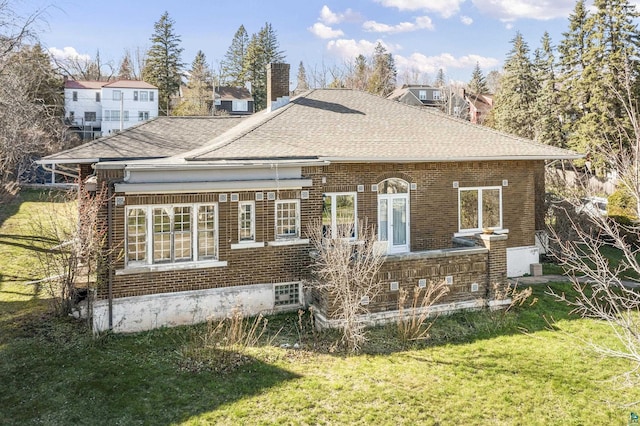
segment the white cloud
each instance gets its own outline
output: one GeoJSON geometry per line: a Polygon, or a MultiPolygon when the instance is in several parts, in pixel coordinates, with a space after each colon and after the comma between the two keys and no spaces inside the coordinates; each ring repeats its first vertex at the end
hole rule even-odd
{"type": "Polygon", "coordinates": [[[422,29],[426,29],[433,30],[434,28],[432,20],[427,16],[416,17],[415,22],[402,22],[396,25],[391,25],[375,22],[377,21],[367,21],[363,23],[363,29],[369,32],[392,33],[410,32],[422,29]]]}
{"type": "Polygon", "coordinates": [[[429,56],[419,53],[414,53],[407,57],[399,55],[394,55],[395,62],[400,75],[402,70],[418,71],[422,73],[433,75],[439,70],[473,68],[478,63],[482,69],[489,69],[496,68],[501,62],[494,58],[475,55],[469,55],[458,57],[457,58],[447,52],[437,56],[429,56]]]}
{"type": "Polygon", "coordinates": [[[460,17],[461,22],[465,25],[470,25],[473,23],[473,19],[471,17],[462,15],[460,17]]]}
{"type": "Polygon", "coordinates": [[[312,26],[307,29],[316,36],[323,39],[327,39],[336,38],[344,35],[343,31],[339,29],[335,30],[330,27],[319,22],[317,22],[312,26]]]}
{"type": "MultiPolygon", "coordinates": [[[[442,17],[447,18],[452,16],[459,12],[460,8],[460,4],[466,0],[374,0],[386,7],[394,7],[401,11],[407,10],[409,11],[422,10],[430,12],[434,12],[440,14],[442,17]]],[[[501,0],[506,2],[507,0],[501,0]]]]}
{"type": "Polygon", "coordinates": [[[329,41],[327,45],[327,50],[335,56],[341,59],[351,60],[361,54],[365,56],[369,56],[373,54],[374,49],[379,41],[385,49],[389,52],[400,49],[400,46],[387,44],[379,40],[374,41],[362,40],[357,41],[353,39],[339,39],[329,41]]]}
{"type": "Polygon", "coordinates": [[[505,22],[510,22],[522,18],[541,20],[548,20],[558,18],[568,17],[575,7],[575,0],[472,0],[473,4],[482,12],[505,22]]]}
{"type": "Polygon", "coordinates": [[[330,10],[330,8],[326,5],[324,5],[321,10],[319,20],[325,24],[330,25],[340,23],[344,21],[356,22],[361,20],[361,17],[359,13],[354,11],[350,8],[341,13],[336,13],[330,10]]]}
{"type": "Polygon", "coordinates": [[[78,53],[74,47],[67,46],[62,49],[59,49],[55,47],[52,47],[48,49],[49,52],[55,60],[63,61],[68,59],[72,59],[85,62],[90,60],[91,56],[87,54],[82,54],[78,53]]]}

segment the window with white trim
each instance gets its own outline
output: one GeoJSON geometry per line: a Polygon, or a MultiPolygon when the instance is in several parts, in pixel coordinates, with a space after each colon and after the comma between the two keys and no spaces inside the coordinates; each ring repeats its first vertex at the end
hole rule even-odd
{"type": "Polygon", "coordinates": [[[346,237],[352,239],[357,239],[357,216],[356,193],[325,193],[323,196],[323,208],[322,217],[323,235],[328,238],[346,237]]]}
{"type": "Polygon", "coordinates": [[[127,237],[126,241],[127,247],[127,265],[146,264],[147,244],[147,229],[146,210],[142,208],[132,208],[127,210],[127,228],[126,226],[127,237]]]}
{"type": "Polygon", "coordinates": [[[72,101],[78,101],[78,93],[77,91],[73,91],[72,94],[72,101]]]}
{"type": "Polygon", "coordinates": [[[139,121],[144,121],[149,119],[149,112],[147,111],[139,111],[139,121]]]}
{"type": "Polygon", "coordinates": [[[419,100],[423,101],[426,100],[427,100],[427,91],[425,90],[419,90],[419,100]]]}
{"type": "Polygon", "coordinates": [[[435,90],[434,92],[433,90],[433,100],[441,100],[441,92],[439,90],[435,90]]]}
{"type": "Polygon", "coordinates": [[[470,188],[459,188],[459,231],[464,232],[479,231],[483,229],[502,229],[502,187],[472,187],[470,188]]]}
{"type": "Polygon", "coordinates": [[[239,233],[238,240],[240,243],[247,242],[255,242],[255,205],[253,201],[241,201],[238,206],[239,210],[238,217],[238,225],[239,233]]]}
{"type": "Polygon", "coordinates": [[[134,101],[138,101],[138,91],[133,91],[133,99],[134,101]]]}
{"type": "Polygon", "coordinates": [[[166,264],[198,261],[217,260],[218,250],[217,208],[215,204],[187,205],[130,206],[126,210],[126,267],[141,266],[153,264],[166,264]]]}
{"type": "Polygon", "coordinates": [[[140,91],[140,96],[139,98],[141,102],[147,102],[148,100],[148,92],[146,91],[140,91]]]}
{"type": "Polygon", "coordinates": [[[149,93],[149,101],[154,101],[154,93],[155,92],[151,91],[149,93]]]}
{"type": "Polygon", "coordinates": [[[113,90],[112,95],[112,99],[115,101],[120,101],[122,98],[122,92],[119,90],[113,90]]]}
{"type": "Polygon", "coordinates": [[[282,200],[275,202],[275,239],[286,239],[299,238],[300,234],[300,219],[299,200],[282,200]]]}

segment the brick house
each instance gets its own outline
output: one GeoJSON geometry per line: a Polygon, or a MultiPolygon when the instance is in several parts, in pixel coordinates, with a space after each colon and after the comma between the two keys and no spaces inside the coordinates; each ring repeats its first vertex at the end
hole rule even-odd
{"type": "Polygon", "coordinates": [[[142,160],[97,162],[95,168],[98,184],[108,184],[114,196],[104,211],[113,244],[123,254],[109,259],[103,285],[98,288],[93,310],[93,323],[96,330],[134,331],[203,321],[212,316],[224,317],[236,308],[248,315],[315,305],[321,322],[332,324],[330,303],[323,294],[309,295],[301,285],[310,276],[310,244],[304,228],[321,218],[328,230],[337,227],[337,211],[356,224],[360,218],[374,224],[387,255],[379,277],[387,290],[370,303],[371,322],[388,320],[397,314],[398,289],[410,289],[443,279],[451,288],[444,301],[432,308],[443,311],[501,305],[494,292],[504,287],[509,270],[521,275],[538,259],[534,233],[544,225],[536,222],[536,209],[543,207],[545,160],[579,158],[575,153],[497,132],[427,109],[419,109],[362,92],[342,89],[318,89],[288,100],[288,64],[270,64],[267,98],[272,101],[267,110],[249,117],[199,147],[170,157],[142,160]]]}

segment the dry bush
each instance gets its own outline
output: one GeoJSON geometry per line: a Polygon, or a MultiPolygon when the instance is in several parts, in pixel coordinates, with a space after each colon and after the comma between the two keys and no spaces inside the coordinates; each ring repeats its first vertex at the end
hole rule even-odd
{"type": "Polygon", "coordinates": [[[363,221],[359,223],[357,241],[349,240],[353,234],[353,226],[338,226],[336,238],[326,238],[323,234],[322,224],[320,220],[313,222],[306,231],[314,248],[314,259],[312,263],[313,279],[309,286],[325,295],[329,301],[328,309],[333,311],[334,317],[340,320],[343,334],[342,341],[350,352],[358,352],[366,341],[365,318],[369,312],[368,305],[361,302],[366,299],[373,300],[382,290],[382,284],[378,278],[378,272],[384,260],[383,255],[377,243],[377,234],[373,226],[368,226],[363,221]]]}
{"type": "Polygon", "coordinates": [[[438,282],[432,282],[423,289],[416,286],[413,290],[413,296],[411,301],[411,305],[408,309],[405,307],[408,294],[407,290],[401,289],[399,293],[398,304],[399,315],[397,321],[398,334],[401,340],[405,343],[412,341],[429,339],[429,331],[433,325],[438,316],[432,317],[430,314],[430,307],[444,297],[450,291],[443,280],[438,282]],[[426,322],[429,318],[433,318],[430,322],[426,322]]]}
{"type": "Polygon", "coordinates": [[[38,240],[46,242],[46,247],[36,247],[43,287],[51,299],[55,312],[62,315],[71,313],[80,294],[87,295],[93,286],[98,285],[96,274],[98,263],[105,254],[104,249],[106,240],[107,230],[98,213],[109,198],[105,189],[92,194],[83,189],[79,190],[74,189],[58,196],[58,202],[52,202],[48,214],[41,213],[30,218],[31,233],[38,236],[38,240]]]}
{"type": "MultiPolygon", "coordinates": [[[[245,318],[240,310],[236,308],[230,317],[220,320],[209,320],[204,331],[195,331],[188,342],[178,352],[180,359],[180,367],[185,370],[194,371],[208,370],[223,373],[228,373],[253,360],[247,353],[248,348],[258,346],[260,341],[267,329],[268,320],[261,315],[259,315],[251,320],[245,318]]],[[[268,345],[277,337],[277,333],[269,339],[268,345]]]]}

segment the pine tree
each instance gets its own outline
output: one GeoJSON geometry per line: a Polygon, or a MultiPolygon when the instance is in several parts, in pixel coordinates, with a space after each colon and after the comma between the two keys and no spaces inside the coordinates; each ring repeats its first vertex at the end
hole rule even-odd
{"type": "Polygon", "coordinates": [[[372,71],[367,86],[367,90],[371,93],[386,96],[395,89],[396,79],[397,73],[393,57],[379,41],[374,50],[372,61],[372,71]]]}
{"type": "Polygon", "coordinates": [[[492,112],[493,117],[492,124],[496,129],[517,135],[522,137],[531,138],[535,137],[534,126],[534,114],[532,114],[538,90],[538,84],[533,75],[533,68],[529,56],[529,48],[519,31],[511,42],[513,47],[508,55],[503,68],[503,73],[500,83],[500,90],[496,95],[495,106],[492,112]]]}
{"type": "Polygon", "coordinates": [[[244,86],[245,82],[245,60],[249,43],[249,37],[244,26],[241,24],[236,32],[222,62],[222,79],[224,84],[234,86],[244,86]]]}
{"type": "Polygon", "coordinates": [[[444,72],[442,68],[440,68],[437,73],[436,76],[434,83],[434,87],[440,88],[444,88],[446,85],[446,78],[444,72]]]}
{"type": "Polygon", "coordinates": [[[180,46],[181,41],[180,36],[175,33],[174,28],[175,22],[169,16],[166,11],[154,25],[154,32],[150,39],[152,43],[147,55],[147,59],[143,73],[143,80],[158,87],[159,95],[159,111],[165,115],[169,115],[171,96],[177,92],[181,83],[183,64],[181,60],[181,55],[183,50],[180,46]]]}
{"type": "Polygon", "coordinates": [[[306,71],[304,65],[302,61],[301,60],[298,68],[297,81],[297,86],[295,91],[298,93],[301,93],[309,90],[309,85],[308,80],[306,75],[306,71]]]}
{"type": "Polygon", "coordinates": [[[129,52],[125,52],[125,53],[120,63],[118,74],[118,79],[123,80],[134,80],[133,74],[133,70],[132,63],[129,52]]]}
{"type": "Polygon", "coordinates": [[[368,82],[370,78],[372,70],[365,56],[360,53],[355,59],[353,66],[350,67],[348,73],[345,78],[345,82],[344,86],[352,89],[364,91],[367,90],[368,82]]]}
{"type": "Polygon", "coordinates": [[[480,67],[477,61],[472,74],[471,79],[467,86],[470,93],[477,95],[488,94],[487,82],[480,67]]]}
{"type": "Polygon", "coordinates": [[[254,99],[255,110],[259,111],[266,108],[267,102],[266,97],[267,93],[266,86],[266,68],[269,63],[275,63],[284,61],[284,56],[283,52],[279,50],[279,45],[275,32],[270,23],[265,23],[257,35],[252,35],[248,45],[244,63],[244,72],[247,81],[251,83],[252,94],[254,99]]]}
{"type": "Polygon", "coordinates": [[[194,59],[189,73],[189,77],[187,85],[186,97],[180,105],[173,110],[173,115],[188,116],[202,116],[209,115],[211,106],[213,87],[213,76],[205,55],[200,49],[194,59]]]}
{"type": "Polygon", "coordinates": [[[539,86],[534,109],[535,116],[534,137],[536,141],[547,144],[557,146],[564,146],[562,127],[560,116],[559,94],[556,87],[555,62],[551,40],[549,34],[545,32],[541,41],[541,47],[536,49],[533,67],[535,76],[539,86]]]}
{"type": "MultiPolygon", "coordinates": [[[[570,21],[570,30],[565,36],[565,41],[561,46],[561,53],[574,54],[566,61],[567,76],[563,82],[571,82],[577,91],[566,93],[565,101],[573,122],[569,130],[568,146],[588,155],[593,165],[599,169],[606,168],[603,151],[605,145],[618,143],[620,132],[627,131],[630,125],[619,95],[624,92],[624,80],[629,77],[633,82],[638,76],[638,58],[640,54],[637,26],[634,22],[639,17],[633,6],[626,0],[595,0],[594,5],[595,11],[591,16],[578,8],[570,21]]],[[[567,86],[566,91],[570,90],[572,86],[567,86]]]]}

